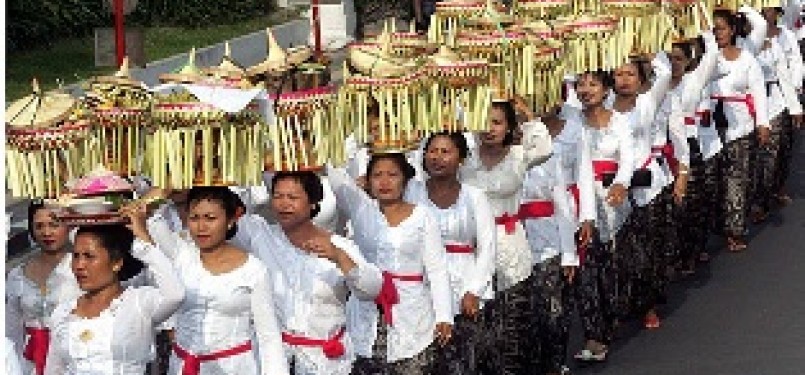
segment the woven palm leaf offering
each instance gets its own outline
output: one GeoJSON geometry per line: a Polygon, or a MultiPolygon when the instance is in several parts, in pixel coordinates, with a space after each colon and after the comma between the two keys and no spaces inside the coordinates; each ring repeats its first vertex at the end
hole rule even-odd
{"type": "Polygon", "coordinates": [[[215,82],[228,87],[248,89],[254,86],[247,78],[246,70],[236,61],[232,58],[230,45],[228,41],[224,45],[224,54],[221,63],[218,65],[201,69],[202,73],[215,82]]]}
{"type": "Polygon", "coordinates": [[[450,33],[456,33],[461,31],[464,22],[468,19],[475,17],[481,17],[486,13],[488,5],[487,1],[481,0],[450,0],[435,3],[435,12],[431,17],[430,28],[428,31],[428,41],[440,44],[446,41],[450,33]]]}
{"type": "Polygon", "coordinates": [[[411,22],[410,31],[400,31],[396,29],[396,22],[393,18],[384,22],[384,26],[380,34],[374,35],[370,35],[359,42],[355,42],[350,44],[349,48],[360,48],[377,51],[386,43],[390,43],[391,47],[391,52],[393,56],[404,58],[412,58],[426,54],[432,54],[439,48],[436,44],[429,42],[426,36],[416,32],[416,24],[411,22]]]}
{"type": "Polygon", "coordinates": [[[526,99],[532,109],[538,113],[543,113],[549,108],[553,108],[561,99],[561,86],[564,73],[563,58],[566,52],[564,40],[568,33],[568,29],[560,24],[554,25],[542,20],[536,20],[523,25],[521,29],[528,33],[527,42],[523,51],[524,57],[520,65],[520,70],[517,75],[520,83],[517,87],[517,94],[526,99]]]}
{"type": "Polygon", "coordinates": [[[327,74],[326,65],[309,62],[313,51],[307,46],[301,46],[285,49],[280,46],[270,28],[266,30],[267,40],[267,56],[265,60],[258,64],[246,69],[246,73],[253,82],[263,82],[268,92],[291,92],[321,86],[327,83],[325,78],[327,74]],[[313,79],[310,77],[318,77],[313,79]]]}
{"type": "Polygon", "coordinates": [[[501,64],[505,73],[500,75],[500,80],[507,91],[512,95],[518,92],[520,86],[525,83],[525,74],[531,74],[524,69],[524,64],[528,64],[527,57],[528,51],[524,48],[527,44],[527,33],[520,29],[503,31],[493,31],[487,30],[458,33],[455,44],[456,49],[461,55],[474,60],[485,60],[492,64],[501,64]]]}
{"type": "Polygon", "coordinates": [[[666,10],[673,18],[674,29],[676,30],[676,37],[681,38],[690,39],[695,38],[712,25],[710,13],[707,10],[705,3],[700,0],[664,0],[663,4],[666,10]]]}
{"type": "Polygon", "coordinates": [[[618,19],[610,15],[581,14],[564,19],[560,19],[569,29],[573,30],[567,37],[567,49],[565,65],[567,71],[576,74],[589,71],[604,70],[611,70],[625,60],[627,54],[618,49],[617,38],[614,37],[618,24],[618,19]]]}
{"type": "Polygon", "coordinates": [[[514,14],[532,19],[538,19],[543,20],[552,19],[561,14],[565,13],[569,10],[571,2],[568,0],[514,0],[512,6],[514,14]]]}
{"type": "Polygon", "coordinates": [[[430,57],[428,67],[430,83],[430,105],[432,120],[427,123],[431,125],[430,131],[437,132],[442,130],[479,132],[488,129],[488,113],[491,105],[490,72],[489,63],[484,59],[468,60],[464,59],[458,54],[443,44],[438,53],[430,57]],[[461,111],[461,116],[457,116],[459,107],[461,111]]]}
{"type": "Polygon", "coordinates": [[[8,186],[13,197],[38,198],[51,198],[59,195],[65,182],[83,174],[90,169],[90,150],[97,145],[97,140],[91,136],[90,125],[85,111],[80,110],[77,101],[68,94],[57,91],[42,93],[35,78],[32,83],[33,93],[11,104],[6,110],[6,169],[8,186]]]}
{"type": "Polygon", "coordinates": [[[507,29],[511,26],[516,24],[519,20],[514,15],[501,4],[493,0],[487,0],[485,10],[479,14],[472,14],[460,21],[461,28],[454,31],[489,30],[500,30],[507,29]]]}
{"type": "Polygon", "coordinates": [[[335,105],[338,91],[333,87],[321,87],[313,89],[269,96],[274,106],[274,115],[267,126],[267,150],[264,161],[265,170],[282,171],[320,171],[329,159],[344,159],[343,151],[347,132],[342,123],[338,121],[335,105]]]}
{"type": "Polygon", "coordinates": [[[88,82],[88,91],[84,100],[91,113],[90,120],[94,137],[99,140],[100,154],[100,160],[90,160],[94,163],[101,163],[109,169],[123,176],[133,175],[139,171],[137,160],[144,150],[144,129],[148,127],[151,119],[150,113],[153,95],[142,82],[132,79],[129,69],[129,60],[126,56],[118,72],[111,76],[95,77],[88,82]]]}
{"type": "Polygon", "coordinates": [[[420,140],[429,120],[426,72],[422,67],[422,62],[416,59],[404,59],[392,55],[390,42],[386,40],[379,49],[350,48],[348,58],[350,64],[357,72],[353,76],[345,66],[344,86],[339,94],[337,106],[340,116],[340,121],[351,126],[348,130],[354,133],[358,142],[362,144],[368,143],[374,152],[397,152],[407,149],[420,140]]]}
{"type": "Polygon", "coordinates": [[[177,73],[164,75],[159,78],[166,84],[157,88],[160,92],[157,96],[153,111],[153,130],[147,138],[146,146],[147,174],[153,179],[154,185],[162,187],[170,186],[179,189],[194,186],[253,185],[261,181],[263,153],[263,119],[259,104],[255,99],[262,89],[245,89],[240,87],[244,81],[235,81],[222,77],[204,77],[195,65],[194,51],[190,53],[188,63],[177,73]]]}

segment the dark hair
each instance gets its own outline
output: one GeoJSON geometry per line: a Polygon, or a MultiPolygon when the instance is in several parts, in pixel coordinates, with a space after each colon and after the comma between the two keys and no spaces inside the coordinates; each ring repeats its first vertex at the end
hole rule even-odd
{"type": "Polygon", "coordinates": [[[39,199],[35,199],[30,202],[28,209],[28,220],[27,224],[29,233],[33,238],[34,228],[34,219],[35,215],[39,210],[46,209],[46,207],[43,200],[39,199]]]}
{"type": "Polygon", "coordinates": [[[271,184],[271,191],[274,191],[278,182],[285,179],[291,179],[297,181],[303,188],[308,198],[308,200],[314,204],[314,206],[310,214],[311,218],[316,216],[320,211],[320,203],[324,197],[324,189],[321,180],[315,173],[307,171],[303,171],[301,172],[278,172],[272,177],[271,184]]]}
{"type": "Polygon", "coordinates": [[[694,52],[694,48],[693,44],[695,41],[686,40],[686,41],[673,42],[672,48],[678,48],[689,61],[685,71],[691,71],[697,66],[698,62],[697,57],[694,52]]]}
{"type": "Polygon", "coordinates": [[[131,251],[134,238],[132,232],[122,225],[98,225],[96,226],[82,226],[77,229],[76,237],[83,234],[88,234],[97,238],[103,248],[107,250],[111,262],[122,260],[123,264],[121,269],[118,273],[118,279],[122,281],[130,279],[140,273],[144,267],[143,263],[131,255],[131,251]]]}
{"type": "Polygon", "coordinates": [[[404,179],[404,184],[406,184],[416,175],[416,171],[412,165],[408,161],[405,155],[401,153],[383,153],[379,154],[372,154],[367,166],[367,171],[366,176],[367,182],[371,181],[372,172],[379,160],[388,160],[394,162],[402,172],[404,179]]]}
{"type": "MultiPolygon", "coordinates": [[[[216,186],[195,186],[189,190],[187,200],[187,209],[202,200],[206,200],[218,202],[224,209],[227,219],[232,219],[236,217],[238,209],[245,207],[239,196],[226,187],[216,186]]],[[[226,235],[227,240],[232,239],[237,232],[237,222],[232,227],[227,230],[226,235]]]]}
{"type": "MultiPolygon", "coordinates": [[[[506,101],[494,101],[491,107],[503,111],[507,126],[506,134],[503,140],[503,146],[511,146],[514,142],[514,133],[518,125],[517,116],[514,106],[510,100],[506,101]]],[[[466,139],[464,143],[466,146],[466,139]]]]}
{"type": "Polygon", "coordinates": [[[746,28],[747,23],[745,17],[741,14],[734,14],[731,10],[725,9],[717,9],[713,11],[713,21],[717,18],[721,18],[732,28],[734,33],[732,37],[731,44],[735,45],[739,36],[745,37],[747,33],[746,28]]]}
{"type": "Polygon", "coordinates": [[[595,71],[587,71],[580,74],[574,84],[576,89],[577,89],[582,77],[589,76],[598,81],[606,88],[612,88],[614,85],[614,81],[610,72],[602,70],[597,70],[595,71]]]}
{"type": "Polygon", "coordinates": [[[629,63],[635,66],[637,70],[638,79],[641,85],[649,81],[650,71],[646,69],[646,65],[647,61],[643,57],[634,58],[630,59],[629,63]]]}
{"type": "MultiPolygon", "coordinates": [[[[427,152],[427,150],[430,146],[433,140],[438,137],[445,137],[449,139],[455,146],[458,150],[460,160],[464,160],[469,154],[469,148],[465,137],[463,133],[459,132],[455,132],[441,131],[443,132],[434,133],[427,139],[423,149],[424,152],[427,152]]],[[[424,164],[425,159],[423,157],[423,168],[427,173],[427,169],[424,164]]]]}

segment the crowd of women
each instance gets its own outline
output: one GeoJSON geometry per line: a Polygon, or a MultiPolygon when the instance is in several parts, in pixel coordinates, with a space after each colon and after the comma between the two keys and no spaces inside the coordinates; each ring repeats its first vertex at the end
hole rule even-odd
{"type": "Polygon", "coordinates": [[[140,199],[120,209],[130,222],[127,226],[66,227],[41,203],[31,204],[28,225],[40,251],[8,275],[6,286],[6,332],[26,374],[228,374],[568,374],[568,349],[578,361],[604,361],[621,322],[637,317],[649,330],[661,327],[661,308],[670,277],[696,273],[697,263],[708,261],[707,245],[710,234],[725,236],[728,251],[746,250],[749,224],[762,222],[771,210],[790,200],[785,191],[795,132],[803,120],[797,93],[802,83],[802,60],[796,36],[780,21],[781,9],[743,10],[742,15],[716,10],[712,30],[693,40],[677,40],[671,51],[633,60],[611,72],[587,72],[568,78],[565,104],[551,113],[533,114],[520,99],[494,101],[488,131],[482,134],[438,133],[428,137],[417,152],[378,153],[354,144],[348,166],[327,168],[319,175],[309,172],[279,172],[266,175],[266,213],[255,189],[232,190],[222,187],[196,187],[184,191],[152,188],[142,195],[168,200],[155,210],[140,199]],[[572,311],[579,314],[585,342],[581,348],[568,348],[572,311]]]}

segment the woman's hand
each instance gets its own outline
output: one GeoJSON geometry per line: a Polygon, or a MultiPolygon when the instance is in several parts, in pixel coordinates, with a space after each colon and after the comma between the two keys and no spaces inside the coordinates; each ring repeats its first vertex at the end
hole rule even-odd
{"type": "Polygon", "coordinates": [[[584,221],[581,225],[579,232],[579,246],[586,248],[592,240],[593,232],[593,223],[590,221],[584,221]]]}
{"type": "Polygon", "coordinates": [[[524,98],[518,95],[514,95],[512,98],[512,103],[516,112],[517,113],[522,115],[526,117],[527,121],[533,120],[536,117],[533,111],[532,111],[524,98]]]}
{"type": "Polygon", "coordinates": [[[770,130],[769,128],[764,126],[759,126],[761,127],[758,127],[757,135],[760,145],[766,145],[769,143],[770,137],[770,130]]]}
{"type": "Polygon", "coordinates": [[[627,194],[627,190],[625,186],[619,183],[617,183],[610,186],[606,200],[610,206],[615,207],[619,206],[623,204],[627,194]]]}
{"type": "Polygon", "coordinates": [[[566,279],[569,284],[572,284],[574,280],[576,272],[576,266],[563,266],[563,273],[566,279]]]}
{"type": "Polygon", "coordinates": [[[686,195],[688,178],[688,174],[679,174],[676,179],[674,183],[673,192],[674,202],[678,205],[682,204],[686,195]]]}
{"type": "Polygon", "coordinates": [[[452,336],[452,325],[443,322],[441,323],[437,323],[435,330],[435,334],[438,342],[440,346],[445,346],[451,340],[452,336]]]}
{"type": "Polygon", "coordinates": [[[153,242],[147,229],[146,220],[148,215],[147,212],[147,203],[141,200],[137,200],[128,203],[122,206],[119,210],[119,212],[122,216],[127,218],[129,222],[126,226],[134,235],[137,238],[148,243],[153,243],[153,242]]]}
{"type": "Polygon", "coordinates": [[[343,253],[341,249],[333,245],[329,238],[329,237],[322,236],[318,237],[312,238],[303,243],[302,249],[318,257],[326,259],[331,261],[337,264],[343,253]]]}
{"type": "Polygon", "coordinates": [[[473,320],[477,319],[477,315],[479,311],[479,297],[471,293],[467,292],[463,297],[461,301],[461,309],[462,313],[473,320]]]}

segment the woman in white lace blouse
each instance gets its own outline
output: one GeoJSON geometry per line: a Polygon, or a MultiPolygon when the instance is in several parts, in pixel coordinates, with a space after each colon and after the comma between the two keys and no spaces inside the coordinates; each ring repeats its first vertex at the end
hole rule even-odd
{"type": "Polygon", "coordinates": [[[40,200],[29,205],[28,216],[29,230],[39,250],[27,261],[11,270],[6,281],[6,299],[5,322],[6,336],[11,339],[19,357],[23,358],[21,365],[23,373],[42,375],[45,369],[48,344],[49,330],[46,321],[58,304],[78,297],[81,292],[70,268],[72,256],[72,246],[69,239],[69,233],[72,228],[61,223],[55,218],[52,210],[45,207],[40,200]]]}
{"type": "Polygon", "coordinates": [[[403,191],[415,172],[402,154],[375,154],[368,164],[367,181],[371,195],[360,188],[343,170],[331,168],[327,172],[340,208],[349,218],[355,234],[354,238],[365,258],[383,271],[383,287],[375,302],[351,300],[350,326],[358,358],[353,369],[353,374],[425,375],[433,372],[436,340],[443,345],[451,339],[453,320],[445,251],[440,237],[438,224],[425,207],[408,203],[403,200],[403,191]]]}
{"type": "Polygon", "coordinates": [[[154,339],[153,332],[157,325],[169,317],[178,307],[184,297],[184,289],[169,261],[151,242],[144,228],[145,207],[141,207],[136,215],[131,209],[127,214],[132,220],[131,231],[120,225],[83,227],[77,231],[71,267],[83,295],[58,305],[48,322],[51,329],[51,341],[45,373],[49,375],[79,374],[134,375],[143,374],[151,356],[154,339]],[[140,262],[146,265],[155,286],[134,287],[121,285],[120,280],[139,272],[136,266],[140,262]],[[135,241],[132,232],[137,233],[135,241]]]}
{"type": "Polygon", "coordinates": [[[188,231],[181,234],[172,232],[161,215],[152,215],[148,220],[148,233],[172,261],[187,291],[187,296],[175,314],[175,338],[169,373],[186,375],[209,374],[222,375],[289,374],[281,341],[281,334],[277,324],[271,284],[265,265],[256,257],[230,243],[237,231],[236,220],[239,204],[235,194],[224,187],[194,187],[189,191],[187,202],[189,210],[187,221],[188,231]]]}

